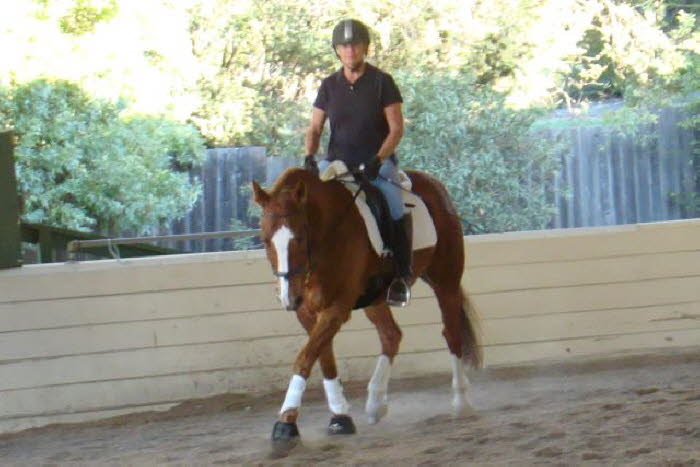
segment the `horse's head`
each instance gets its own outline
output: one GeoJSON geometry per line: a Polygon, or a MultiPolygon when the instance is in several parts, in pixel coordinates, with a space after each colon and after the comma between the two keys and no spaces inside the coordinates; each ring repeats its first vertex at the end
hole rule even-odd
{"type": "Polygon", "coordinates": [[[302,302],[304,289],[310,265],[310,254],[308,240],[307,188],[303,180],[299,180],[290,187],[277,187],[269,192],[265,191],[257,182],[253,181],[254,201],[262,207],[261,225],[261,237],[274,273],[279,278],[279,298],[286,310],[293,311],[298,309],[302,302]]]}

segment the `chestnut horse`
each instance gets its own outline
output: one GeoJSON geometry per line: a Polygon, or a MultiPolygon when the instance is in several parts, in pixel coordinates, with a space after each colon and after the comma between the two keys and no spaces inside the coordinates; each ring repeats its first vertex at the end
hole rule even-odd
{"type": "MultiPolygon", "coordinates": [[[[335,335],[349,318],[360,297],[365,296],[370,280],[390,268],[390,260],[378,256],[369,241],[364,223],[349,190],[336,180],[324,182],[307,170],[292,168],[286,170],[268,192],[253,181],[254,199],[262,208],[261,237],[274,273],[279,279],[279,297],[286,310],[295,311],[299,320],[308,333],[308,340],[298,354],[293,367],[293,373],[273,434],[273,441],[293,441],[300,435],[296,423],[306,382],[317,359],[320,363],[326,397],[332,416],[328,434],[354,434],[355,429],[338,375],[332,344],[335,335]]],[[[469,301],[460,284],[465,261],[463,237],[460,221],[444,187],[433,177],[417,171],[407,171],[415,192],[423,199],[436,227],[437,241],[434,247],[414,251],[413,262],[414,279],[420,277],[433,289],[441,310],[444,336],[452,359],[453,377],[453,407],[458,414],[469,411],[466,365],[480,366],[481,356],[469,301]]],[[[382,349],[369,384],[365,410],[370,422],[375,424],[387,411],[387,394],[391,365],[397,353],[402,334],[385,300],[385,293],[363,305],[367,317],[377,328],[382,349]]]]}

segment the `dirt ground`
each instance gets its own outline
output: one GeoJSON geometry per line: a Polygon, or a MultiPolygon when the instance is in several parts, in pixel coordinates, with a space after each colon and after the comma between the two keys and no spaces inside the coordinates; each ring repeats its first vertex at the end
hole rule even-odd
{"type": "Polygon", "coordinates": [[[346,437],[327,437],[325,431],[329,416],[320,390],[306,392],[300,426],[303,441],[283,458],[271,451],[269,438],[282,393],[260,397],[229,395],[185,403],[165,413],[151,413],[121,417],[102,422],[72,425],[56,425],[0,437],[0,464],[5,465],[162,465],[203,465],[226,464],[263,465],[347,465],[521,465],[544,464],[573,465],[650,465],[681,466],[700,465],[700,348],[654,354],[579,361],[560,364],[483,370],[472,375],[473,399],[477,414],[462,419],[450,416],[450,374],[392,382],[389,415],[375,426],[368,425],[363,415],[364,383],[346,385],[359,434],[346,437]]]}

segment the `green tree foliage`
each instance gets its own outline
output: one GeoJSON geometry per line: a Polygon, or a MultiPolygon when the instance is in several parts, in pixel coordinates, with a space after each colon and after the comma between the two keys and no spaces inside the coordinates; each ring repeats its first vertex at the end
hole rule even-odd
{"type": "Polygon", "coordinates": [[[421,169],[433,174],[446,185],[468,232],[475,233],[535,229],[545,228],[554,212],[543,188],[559,166],[558,147],[530,129],[541,112],[511,110],[504,105],[505,95],[478,84],[479,78],[467,75],[434,75],[424,77],[398,76],[404,85],[406,134],[401,146],[401,163],[408,167],[421,169]]]}
{"type": "Polygon", "coordinates": [[[318,7],[299,2],[290,2],[286,0],[271,0],[263,2],[252,2],[248,8],[241,8],[237,2],[199,2],[191,11],[190,29],[194,54],[198,61],[210,65],[206,73],[202,74],[197,84],[201,105],[193,114],[193,120],[212,145],[264,145],[273,154],[297,154],[302,143],[302,127],[309,113],[308,104],[309,81],[321,76],[335,65],[326,36],[326,28],[332,28],[332,22],[318,7]]]}
{"type": "MultiPolygon", "coordinates": [[[[531,21],[512,15],[505,19],[489,10],[494,27],[474,38],[459,33],[472,19],[459,13],[460,5],[454,2],[418,0],[408,7],[403,3],[390,1],[369,5],[359,2],[344,6],[325,1],[313,6],[285,0],[253,3],[250,9],[236,10],[236,3],[220,2],[215,13],[200,6],[193,16],[193,41],[198,59],[220,64],[217,73],[199,89],[206,91],[196,120],[207,136],[223,143],[265,144],[273,154],[299,155],[309,112],[320,79],[339,67],[330,45],[330,32],[338,19],[352,15],[373,23],[371,61],[395,74],[406,99],[406,133],[400,149],[402,165],[432,172],[448,186],[469,229],[479,232],[544,228],[552,213],[539,182],[556,168],[558,158],[553,144],[544,144],[529,129],[537,112],[507,110],[505,94],[492,90],[500,78],[514,78],[519,61],[530,53],[531,45],[518,45],[514,39],[522,37],[531,21]],[[257,99],[226,99],[228,94],[254,95],[257,99]],[[232,101],[247,107],[231,108],[232,101]]],[[[523,0],[523,4],[533,5],[537,2],[523,0]]]]}
{"type": "Polygon", "coordinates": [[[44,75],[65,77],[102,96],[129,96],[132,103],[121,115],[146,111],[192,121],[211,146],[264,145],[270,154],[300,155],[311,104],[321,79],[339,67],[330,45],[330,33],[337,20],[350,16],[362,19],[371,27],[370,61],[395,75],[406,100],[406,133],[399,151],[405,167],[416,166],[435,173],[449,185],[467,222],[479,230],[505,230],[540,227],[551,210],[534,187],[555,165],[556,144],[531,131],[537,109],[565,106],[583,113],[589,101],[621,96],[627,105],[606,118],[611,128],[634,131],[640,122],[653,121],[658,106],[684,104],[690,116],[686,124],[697,129],[699,109],[697,2],[670,0],[360,0],[302,2],[298,0],[61,0],[17,0],[15,9],[0,18],[0,44],[9,65],[0,72],[0,83],[14,77],[21,83],[44,75]]]}
{"type": "Polygon", "coordinates": [[[631,107],[644,110],[661,104],[663,98],[687,94],[691,89],[682,77],[697,76],[698,35],[693,11],[675,1],[647,0],[614,1],[610,0],[495,0],[488,2],[473,0],[416,0],[409,5],[395,0],[334,2],[321,0],[311,5],[291,0],[243,3],[224,0],[217,2],[196,1],[191,15],[194,49],[198,60],[210,65],[212,71],[198,86],[202,103],[195,117],[204,134],[217,144],[265,144],[274,153],[286,153],[300,145],[300,131],[318,80],[338,66],[328,48],[330,29],[339,18],[352,16],[364,19],[372,28],[371,60],[391,72],[408,71],[419,75],[441,71],[465,71],[477,78],[475,84],[489,86],[508,94],[505,104],[519,108],[560,105],[579,106],[588,100],[623,96],[631,107]]]}
{"type": "Polygon", "coordinates": [[[113,18],[118,12],[118,7],[117,0],[109,0],[106,5],[100,7],[96,6],[92,0],[76,0],[75,4],[66,15],[60,18],[60,28],[62,32],[78,36],[94,31],[97,23],[101,21],[107,21],[113,18]]]}
{"type": "Polygon", "coordinates": [[[615,2],[608,0],[594,1],[585,6],[592,19],[579,44],[584,52],[577,57],[564,79],[567,98],[577,101],[610,97],[623,97],[631,108],[645,108],[669,104],[669,100],[680,97],[688,98],[696,88],[690,87],[697,84],[686,81],[689,75],[698,80],[697,55],[700,51],[699,41],[700,37],[695,25],[695,16],[678,7],[677,2],[664,2],[657,0],[639,0],[627,2],[615,2]]]}
{"type": "Polygon", "coordinates": [[[183,215],[197,199],[198,187],[190,183],[188,175],[182,169],[199,162],[203,154],[203,141],[193,127],[159,118],[143,116],[121,117],[125,105],[93,98],[70,82],[42,80],[0,89],[0,127],[13,128],[17,135],[16,164],[20,190],[24,203],[24,220],[81,230],[95,230],[112,234],[127,230],[144,231],[160,222],[183,215]]]}

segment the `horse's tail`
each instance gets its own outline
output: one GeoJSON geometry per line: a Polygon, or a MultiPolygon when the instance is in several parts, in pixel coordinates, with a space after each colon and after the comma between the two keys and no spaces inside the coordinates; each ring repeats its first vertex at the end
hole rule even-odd
{"type": "Polygon", "coordinates": [[[483,362],[483,358],[478,325],[478,318],[477,313],[468,295],[463,288],[460,288],[460,293],[462,300],[462,304],[461,308],[462,314],[461,318],[462,326],[461,330],[462,354],[462,360],[465,365],[469,365],[476,369],[482,367],[483,362]]]}

